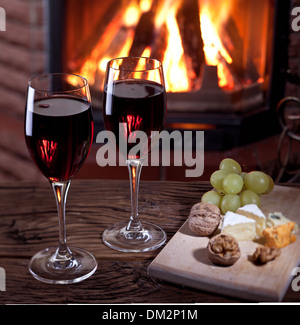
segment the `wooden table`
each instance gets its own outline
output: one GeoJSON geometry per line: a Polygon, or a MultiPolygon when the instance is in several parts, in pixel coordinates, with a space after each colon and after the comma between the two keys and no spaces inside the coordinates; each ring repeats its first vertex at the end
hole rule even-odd
{"type": "MultiPolygon", "coordinates": [[[[70,285],[51,285],[39,282],[31,276],[27,268],[30,258],[38,251],[46,247],[57,245],[58,235],[58,221],[53,193],[47,181],[36,184],[25,182],[13,182],[1,184],[0,189],[0,267],[4,268],[6,273],[6,291],[0,291],[0,303],[34,303],[44,304],[87,303],[101,304],[130,303],[197,303],[240,302],[238,299],[209,293],[165,282],[147,276],[147,267],[161,249],[145,253],[124,253],[113,250],[104,245],[101,238],[104,229],[114,222],[129,218],[130,206],[129,185],[128,181],[104,180],[74,180],[71,184],[67,202],[67,232],[69,245],[81,247],[92,252],[98,260],[98,268],[92,277],[79,283],[70,285]]],[[[210,188],[209,183],[197,182],[186,183],[157,181],[151,182],[141,180],[140,189],[140,214],[143,220],[159,224],[167,233],[168,241],[185,221],[192,205],[198,202],[202,194],[210,188]]],[[[300,301],[300,294],[289,288],[283,301],[300,301]]]]}

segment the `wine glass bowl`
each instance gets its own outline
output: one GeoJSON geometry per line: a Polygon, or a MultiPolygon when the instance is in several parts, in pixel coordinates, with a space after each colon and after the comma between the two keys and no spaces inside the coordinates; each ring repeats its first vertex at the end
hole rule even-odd
{"type": "Polygon", "coordinates": [[[113,132],[115,136],[115,145],[126,161],[129,172],[131,196],[131,213],[129,221],[122,221],[109,227],[104,232],[102,237],[105,244],[119,251],[132,252],[149,251],[159,247],[166,241],[166,234],[159,226],[146,222],[141,222],[138,213],[138,196],[140,176],[143,163],[152,145],[154,135],[163,129],[166,112],[166,94],[164,82],[163,70],[161,62],[155,59],[143,57],[124,57],[110,60],[107,65],[104,84],[103,107],[103,118],[106,130],[113,132]]]}
{"type": "Polygon", "coordinates": [[[42,282],[65,284],[78,282],[88,277],[94,273],[97,267],[97,263],[93,255],[80,248],[68,247],[66,239],[65,214],[66,199],[71,180],[81,167],[89,154],[93,138],[94,126],[88,82],[83,77],[70,74],[56,73],[36,76],[28,82],[25,115],[25,138],[27,147],[32,158],[42,173],[49,181],[53,189],[58,211],[59,221],[59,243],[58,248],[54,247],[48,248],[34,255],[29,263],[29,270],[34,277],[42,282]]]}

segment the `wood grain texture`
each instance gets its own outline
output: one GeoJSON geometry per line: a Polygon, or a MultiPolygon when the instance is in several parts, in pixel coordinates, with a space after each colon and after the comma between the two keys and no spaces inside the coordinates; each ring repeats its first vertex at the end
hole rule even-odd
{"type": "MultiPolygon", "coordinates": [[[[0,267],[4,268],[6,273],[6,292],[0,292],[0,303],[180,303],[223,302],[238,302],[243,300],[226,296],[189,288],[152,278],[147,273],[147,268],[161,250],[144,253],[122,253],[106,247],[101,240],[102,233],[106,227],[117,221],[129,218],[130,206],[129,185],[128,181],[89,180],[75,180],[71,184],[67,202],[67,237],[70,245],[81,247],[93,252],[98,262],[98,268],[94,275],[83,282],[71,285],[48,285],[35,280],[30,274],[27,267],[30,259],[37,251],[48,246],[56,246],[58,238],[58,222],[54,197],[50,186],[46,181],[35,185],[30,182],[9,182],[0,184],[0,267]]],[[[192,205],[199,201],[202,194],[210,188],[209,183],[153,182],[141,181],[140,196],[140,214],[142,219],[156,223],[166,230],[169,241],[185,221],[192,205]]],[[[289,289],[285,297],[286,301],[299,301],[299,294],[289,289]]]]}

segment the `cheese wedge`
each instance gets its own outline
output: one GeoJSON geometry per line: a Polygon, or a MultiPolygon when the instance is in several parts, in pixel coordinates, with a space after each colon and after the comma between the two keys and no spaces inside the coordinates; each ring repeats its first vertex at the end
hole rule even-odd
{"type": "MultiPolygon", "coordinates": [[[[266,221],[266,226],[269,227],[275,227],[279,225],[287,223],[293,221],[289,219],[280,212],[271,212],[273,213],[269,213],[269,214],[266,221]]],[[[299,228],[298,224],[295,224],[292,233],[294,234],[298,232],[299,228]]]]}
{"type": "Polygon", "coordinates": [[[256,232],[258,236],[261,236],[263,231],[266,227],[266,217],[256,204],[249,204],[237,209],[236,213],[243,215],[256,221],[256,232]]]}
{"type": "Polygon", "coordinates": [[[264,237],[266,241],[265,246],[272,247],[281,248],[286,246],[295,241],[296,241],[296,236],[292,234],[292,231],[294,227],[295,223],[293,222],[287,222],[289,223],[282,224],[275,227],[267,228],[263,231],[263,237],[264,237]]]}
{"type": "Polygon", "coordinates": [[[255,220],[251,219],[239,214],[229,211],[224,215],[223,223],[221,229],[221,233],[232,235],[235,239],[239,241],[243,241],[252,240],[256,238],[256,231],[255,220]]]}

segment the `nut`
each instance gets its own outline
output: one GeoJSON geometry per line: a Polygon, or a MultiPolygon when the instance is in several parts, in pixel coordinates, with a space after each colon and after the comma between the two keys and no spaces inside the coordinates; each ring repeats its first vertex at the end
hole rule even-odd
{"type": "Polygon", "coordinates": [[[217,228],[220,222],[220,209],[216,206],[210,203],[201,202],[194,205],[191,209],[189,217],[188,217],[190,229],[195,233],[201,236],[207,236],[212,234],[217,228]]]}
{"type": "Polygon", "coordinates": [[[211,238],[208,244],[207,248],[208,256],[214,264],[227,266],[232,265],[240,258],[240,249],[237,240],[233,236],[226,234],[221,233],[211,238]]]}
{"type": "Polygon", "coordinates": [[[273,247],[262,246],[258,246],[255,251],[251,257],[252,262],[256,263],[257,264],[264,264],[274,259],[280,255],[280,249],[273,247]]]}

